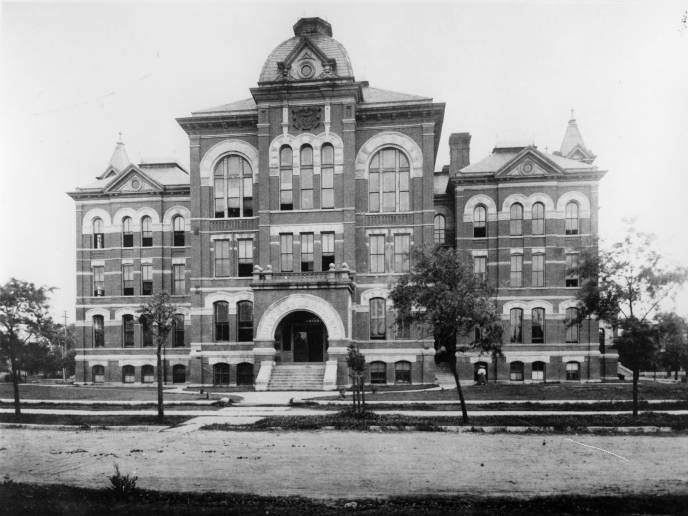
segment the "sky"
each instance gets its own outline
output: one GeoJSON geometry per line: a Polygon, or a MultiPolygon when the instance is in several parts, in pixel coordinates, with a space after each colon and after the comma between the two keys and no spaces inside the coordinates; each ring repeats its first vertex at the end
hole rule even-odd
{"type": "MultiPolygon", "coordinates": [[[[357,80],[366,80],[375,87],[432,97],[447,104],[436,170],[448,163],[448,134],[467,131],[472,134],[471,160],[487,157],[497,140],[524,140],[550,152],[559,148],[572,107],[587,146],[598,155],[595,164],[608,172],[600,185],[600,235],[608,243],[622,238],[626,218],[634,218],[637,229],[657,233],[656,247],[672,264],[688,264],[688,105],[688,1],[623,1],[339,2],[136,2],[0,3],[0,279],[2,283],[12,276],[57,288],[51,299],[55,314],[73,321],[75,300],[75,204],[65,193],[88,183],[105,169],[120,131],[132,161],[175,160],[188,168],[188,139],[174,119],[192,111],[250,97],[249,87],[255,87],[264,61],[273,48],[293,35],[292,26],[300,16],[320,16],[332,24],[334,37],[347,48],[357,80]]],[[[688,316],[688,286],[669,307],[688,316]]]]}

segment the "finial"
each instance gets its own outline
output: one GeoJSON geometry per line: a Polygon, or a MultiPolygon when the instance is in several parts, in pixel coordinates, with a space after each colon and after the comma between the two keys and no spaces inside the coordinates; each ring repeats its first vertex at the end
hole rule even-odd
{"type": "Polygon", "coordinates": [[[575,117],[574,110],[575,109],[571,108],[570,113],[570,119],[571,121],[575,121],[575,117]]]}
{"type": "Polygon", "coordinates": [[[118,134],[118,143],[123,143],[122,140],[122,134],[121,130],[118,134]]]}

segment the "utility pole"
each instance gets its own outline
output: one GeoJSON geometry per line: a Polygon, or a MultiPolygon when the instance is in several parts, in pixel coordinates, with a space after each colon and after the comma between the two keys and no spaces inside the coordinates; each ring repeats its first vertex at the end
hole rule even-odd
{"type": "Polygon", "coordinates": [[[66,369],[64,366],[64,360],[67,342],[67,321],[68,315],[67,311],[64,311],[64,337],[63,344],[61,347],[61,356],[63,364],[62,370],[62,374],[63,382],[66,382],[66,369]]]}

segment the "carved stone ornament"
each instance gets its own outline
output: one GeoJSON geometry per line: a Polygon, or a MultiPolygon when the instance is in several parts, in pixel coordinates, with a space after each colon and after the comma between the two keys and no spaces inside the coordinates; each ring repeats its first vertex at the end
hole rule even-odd
{"type": "Polygon", "coordinates": [[[534,171],[533,163],[530,161],[526,161],[521,165],[521,170],[524,175],[529,175],[533,173],[534,171]]]}
{"type": "Polygon", "coordinates": [[[316,128],[321,124],[322,116],[322,107],[318,106],[309,106],[305,107],[291,108],[291,118],[293,127],[298,130],[310,131],[316,128]]]}

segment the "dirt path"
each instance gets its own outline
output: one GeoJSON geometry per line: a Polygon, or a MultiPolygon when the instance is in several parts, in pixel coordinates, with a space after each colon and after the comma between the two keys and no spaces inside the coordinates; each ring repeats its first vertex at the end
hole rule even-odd
{"type": "Polygon", "coordinates": [[[688,439],[684,436],[658,436],[494,435],[409,432],[405,433],[309,432],[224,432],[202,431],[187,433],[128,431],[77,431],[3,429],[0,435],[0,467],[12,480],[43,483],[59,482],[83,486],[104,487],[116,461],[122,471],[139,475],[139,487],[170,490],[251,492],[266,495],[300,495],[323,498],[365,497],[427,493],[446,494],[461,493],[522,496],[557,493],[612,494],[623,492],[688,493],[688,461],[682,459],[688,451],[688,439]]]}

